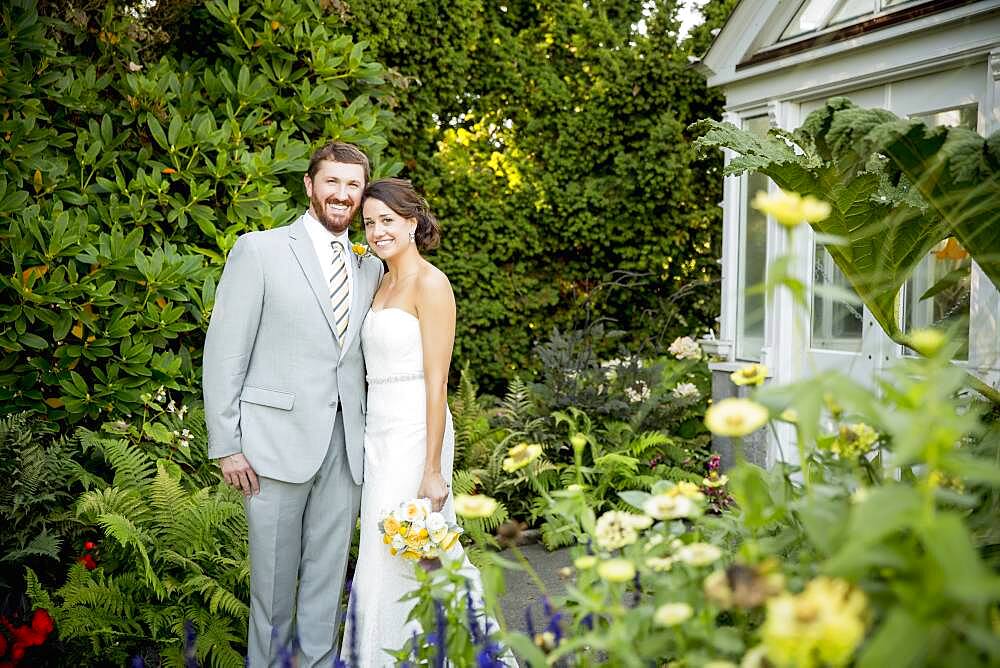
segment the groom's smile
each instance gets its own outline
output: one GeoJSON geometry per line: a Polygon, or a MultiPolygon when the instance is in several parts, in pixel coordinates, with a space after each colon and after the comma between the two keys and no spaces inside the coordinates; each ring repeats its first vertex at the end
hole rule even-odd
{"type": "Polygon", "coordinates": [[[361,165],[327,161],[320,164],[314,177],[305,176],[304,181],[307,193],[310,199],[310,213],[332,233],[340,234],[347,230],[358,208],[365,185],[365,175],[361,165]]]}

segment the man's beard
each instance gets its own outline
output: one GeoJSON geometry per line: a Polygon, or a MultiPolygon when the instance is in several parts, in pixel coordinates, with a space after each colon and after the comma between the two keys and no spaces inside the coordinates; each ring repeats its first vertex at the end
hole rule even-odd
{"type": "Polygon", "coordinates": [[[315,196],[311,198],[312,209],[317,219],[326,229],[335,234],[340,234],[346,231],[350,226],[354,211],[354,203],[349,200],[341,200],[334,198],[329,198],[325,201],[317,199],[315,196]],[[327,213],[327,204],[342,204],[347,206],[348,210],[343,217],[335,218],[327,213]]]}

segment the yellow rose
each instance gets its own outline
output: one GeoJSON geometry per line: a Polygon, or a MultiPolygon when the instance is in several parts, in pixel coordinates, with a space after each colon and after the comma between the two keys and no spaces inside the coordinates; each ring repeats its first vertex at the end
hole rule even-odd
{"type": "Polygon", "coordinates": [[[383,535],[383,543],[386,544],[391,544],[392,540],[391,536],[387,534],[383,535]]]}
{"type": "Polygon", "coordinates": [[[471,495],[459,494],[455,496],[454,505],[456,513],[461,516],[472,519],[478,519],[490,517],[495,512],[498,507],[497,501],[490,497],[483,495],[471,495]]]}
{"type": "Polygon", "coordinates": [[[416,561],[421,559],[422,557],[421,553],[418,551],[410,549],[405,549],[401,556],[408,560],[416,561]]]}
{"type": "Polygon", "coordinates": [[[768,410],[762,405],[749,399],[737,398],[727,398],[713,404],[706,412],[704,422],[707,428],[713,433],[720,436],[737,437],[745,436],[755,431],[766,424],[768,417],[768,410]]]}
{"type": "Polygon", "coordinates": [[[354,243],[351,247],[351,251],[358,256],[364,256],[368,252],[368,248],[366,245],[359,243],[354,243]]]}
{"type": "Polygon", "coordinates": [[[399,532],[400,528],[400,523],[394,516],[390,515],[383,520],[383,530],[386,535],[390,537],[399,532]]]}

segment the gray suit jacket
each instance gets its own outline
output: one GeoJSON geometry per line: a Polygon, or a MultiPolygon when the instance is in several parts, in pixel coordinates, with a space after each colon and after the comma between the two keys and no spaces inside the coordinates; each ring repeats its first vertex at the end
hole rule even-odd
{"type": "Polygon", "coordinates": [[[216,300],[206,338],[203,362],[203,394],[209,438],[209,457],[215,459],[242,452],[258,475],[288,482],[305,482],[319,469],[330,445],[339,401],[343,414],[347,454],[353,479],[360,485],[363,477],[363,440],[366,406],[365,368],[360,343],[360,329],[383,271],[381,261],[368,255],[354,267],[349,325],[343,355],[334,334],[334,317],[327,285],[302,217],[289,226],[240,236],[229,255],[216,294],[216,300]]]}

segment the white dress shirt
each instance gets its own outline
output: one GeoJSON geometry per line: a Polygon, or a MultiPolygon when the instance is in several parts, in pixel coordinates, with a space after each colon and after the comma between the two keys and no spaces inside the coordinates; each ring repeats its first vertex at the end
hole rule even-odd
{"type": "MultiPolygon", "coordinates": [[[[354,281],[354,273],[357,268],[353,260],[355,256],[351,250],[351,244],[347,231],[339,235],[333,234],[307,210],[304,223],[318,258],[325,281],[328,287],[333,276],[333,267],[334,249],[331,245],[331,241],[336,241],[344,246],[344,258],[353,301],[354,281]]],[[[349,309],[348,319],[356,315],[349,309]]],[[[342,358],[346,351],[346,346],[341,352],[342,358]]]]}

